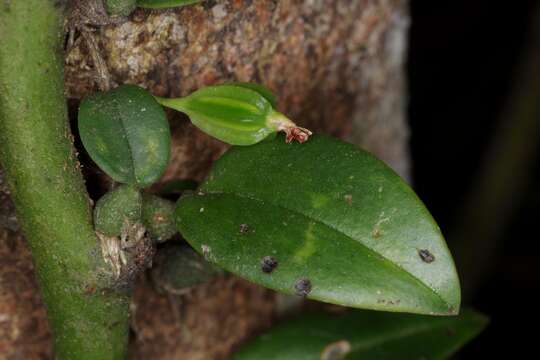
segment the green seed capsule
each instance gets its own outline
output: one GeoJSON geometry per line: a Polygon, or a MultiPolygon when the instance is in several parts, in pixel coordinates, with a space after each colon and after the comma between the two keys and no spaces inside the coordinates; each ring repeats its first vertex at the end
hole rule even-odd
{"type": "Polygon", "coordinates": [[[126,224],[134,224],[140,222],[141,217],[142,199],[140,192],[134,187],[127,185],[122,185],[109,192],[99,199],[94,210],[94,222],[95,230],[100,233],[110,237],[115,236],[120,236],[123,228],[126,224]]]}
{"type": "Polygon", "coordinates": [[[199,90],[186,97],[173,99],[157,98],[158,102],[167,107],[186,113],[190,118],[193,124],[206,133],[220,140],[233,145],[251,145],[261,141],[271,134],[282,130],[287,133],[286,142],[296,140],[300,142],[306,141],[311,134],[309,130],[298,127],[282,114],[274,110],[270,100],[274,99],[270,92],[261,86],[239,83],[237,84],[211,86],[199,90]]]}
{"type": "Polygon", "coordinates": [[[143,194],[142,219],[144,225],[150,237],[158,242],[162,242],[169,239],[177,232],[174,217],[175,203],[169,200],[161,198],[157,196],[149,194],[143,194]]]}

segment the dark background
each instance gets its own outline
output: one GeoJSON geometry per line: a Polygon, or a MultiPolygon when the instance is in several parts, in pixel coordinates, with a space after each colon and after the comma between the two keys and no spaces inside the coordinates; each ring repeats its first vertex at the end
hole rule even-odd
{"type": "Polygon", "coordinates": [[[540,301],[540,283],[537,269],[540,262],[538,229],[535,225],[539,219],[540,192],[536,186],[540,174],[537,160],[540,122],[540,81],[540,59],[537,66],[533,54],[540,51],[540,40],[534,36],[540,17],[538,1],[428,1],[412,0],[412,20],[408,66],[409,80],[409,108],[414,186],[441,227],[454,254],[463,287],[464,303],[490,316],[491,322],[487,330],[459,353],[459,359],[474,359],[489,356],[520,358],[535,358],[537,331],[535,326],[539,318],[536,308],[540,301]],[[530,111],[521,111],[524,105],[530,111]]]}

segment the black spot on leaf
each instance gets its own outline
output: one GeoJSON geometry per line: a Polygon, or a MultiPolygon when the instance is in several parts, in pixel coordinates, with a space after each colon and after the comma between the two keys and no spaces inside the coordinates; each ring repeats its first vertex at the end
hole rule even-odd
{"type": "Polygon", "coordinates": [[[310,280],[306,278],[300,278],[295,284],[295,290],[297,295],[300,296],[304,297],[308,295],[311,291],[312,289],[312,285],[310,280]]]}
{"type": "Polygon", "coordinates": [[[270,273],[277,267],[278,263],[276,259],[270,256],[265,256],[261,261],[261,270],[266,273],[270,273]]]}
{"type": "Polygon", "coordinates": [[[249,232],[250,230],[250,228],[248,224],[240,224],[239,231],[241,234],[245,234],[249,232]]]}
{"type": "Polygon", "coordinates": [[[425,249],[417,250],[420,257],[422,260],[423,261],[427,263],[432,263],[435,259],[434,255],[429,252],[429,251],[425,249]]]}

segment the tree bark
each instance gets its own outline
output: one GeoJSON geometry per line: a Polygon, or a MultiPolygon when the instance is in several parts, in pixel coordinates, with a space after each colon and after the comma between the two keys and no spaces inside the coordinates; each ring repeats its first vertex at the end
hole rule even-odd
{"type": "MultiPolygon", "coordinates": [[[[142,85],[158,96],[178,96],[187,94],[202,86],[229,81],[255,81],[267,86],[277,94],[279,110],[302,126],[351,141],[374,153],[407,179],[409,166],[407,147],[408,133],[405,121],[404,64],[409,17],[406,0],[313,0],[307,1],[231,0],[213,1],[180,9],[161,11],[136,10],[125,23],[98,28],[94,36],[110,74],[112,84],[132,83],[142,85]]],[[[269,291],[228,274],[200,286],[183,296],[158,293],[145,275],[138,281],[132,306],[132,326],[131,359],[224,359],[243,341],[268,327],[279,313],[283,299],[269,291]]],[[[3,230],[0,240],[0,254],[16,247],[16,261],[10,256],[0,256],[0,353],[8,354],[7,358],[50,358],[52,353],[50,338],[45,327],[44,315],[31,270],[31,262],[20,236],[12,230],[3,230]],[[15,271],[19,276],[7,276],[15,271]],[[29,300],[20,301],[22,295],[29,300]]],[[[172,162],[161,180],[176,178],[202,180],[213,162],[227,149],[226,145],[202,133],[179,114],[169,114],[173,136],[172,162]]],[[[66,90],[74,109],[84,95],[97,90],[94,65],[85,42],[79,40],[66,57],[66,90]]]]}

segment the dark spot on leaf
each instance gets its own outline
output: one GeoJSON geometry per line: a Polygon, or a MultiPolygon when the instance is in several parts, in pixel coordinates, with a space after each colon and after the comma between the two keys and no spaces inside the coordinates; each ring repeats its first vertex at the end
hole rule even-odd
{"type": "Polygon", "coordinates": [[[239,231],[241,234],[245,234],[249,232],[250,230],[250,228],[248,224],[240,224],[239,231]]]}
{"type": "Polygon", "coordinates": [[[429,251],[425,249],[417,250],[420,257],[422,260],[423,261],[427,263],[432,263],[435,259],[434,255],[429,252],[429,251]]]}
{"type": "Polygon", "coordinates": [[[305,297],[306,296],[310,293],[312,289],[312,285],[310,280],[305,278],[300,278],[295,284],[296,295],[305,297]]]}
{"type": "Polygon", "coordinates": [[[261,261],[261,270],[266,273],[270,273],[277,267],[278,263],[276,259],[270,256],[265,256],[261,261]]]}

